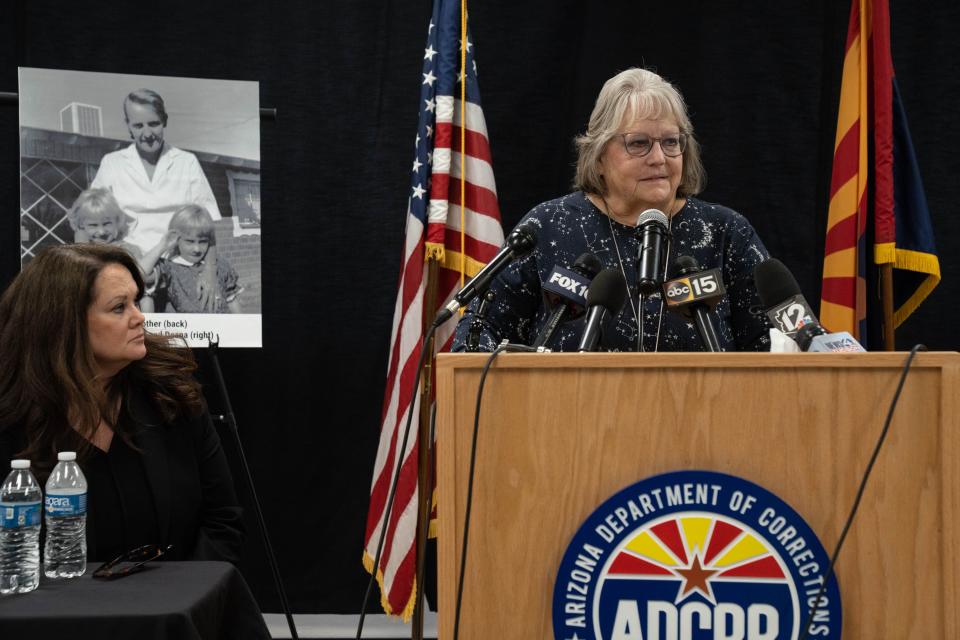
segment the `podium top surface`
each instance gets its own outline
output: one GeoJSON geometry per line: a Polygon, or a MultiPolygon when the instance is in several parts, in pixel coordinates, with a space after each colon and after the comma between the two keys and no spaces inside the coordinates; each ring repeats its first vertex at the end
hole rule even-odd
{"type": "MultiPolygon", "coordinates": [[[[709,353],[701,352],[650,353],[501,353],[493,364],[494,368],[743,368],[886,368],[903,366],[910,352],[825,353],[771,353],[759,352],[709,353]]],[[[439,369],[454,368],[482,368],[489,358],[490,353],[442,353],[437,355],[436,365],[439,369]]],[[[940,368],[948,366],[960,366],[960,352],[918,352],[911,366],[915,368],[940,368]]]]}

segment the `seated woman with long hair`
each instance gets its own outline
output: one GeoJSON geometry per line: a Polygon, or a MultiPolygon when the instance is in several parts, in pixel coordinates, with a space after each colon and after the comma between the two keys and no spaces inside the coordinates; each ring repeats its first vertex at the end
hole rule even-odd
{"type": "Polygon", "coordinates": [[[138,303],[145,287],[136,262],[124,249],[110,245],[82,244],[51,247],[34,257],[0,298],[0,462],[4,467],[12,457],[29,458],[41,484],[55,465],[58,451],[76,451],[88,484],[87,548],[89,561],[107,560],[143,544],[173,545],[166,558],[238,561],[243,535],[241,514],[227,462],[206,408],[199,383],[192,377],[197,366],[189,349],[176,347],[175,340],[147,333],[138,303]]]}

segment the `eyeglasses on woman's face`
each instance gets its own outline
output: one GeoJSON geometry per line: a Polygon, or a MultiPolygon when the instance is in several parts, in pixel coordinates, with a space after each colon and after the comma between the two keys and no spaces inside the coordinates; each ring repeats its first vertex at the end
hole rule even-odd
{"type": "Polygon", "coordinates": [[[619,134],[628,154],[635,157],[644,157],[652,151],[654,143],[658,143],[663,154],[668,157],[678,157],[685,151],[687,143],[687,134],[680,133],[659,137],[652,137],[645,133],[628,133],[619,134]]]}
{"type": "Polygon", "coordinates": [[[114,579],[123,577],[142,570],[145,564],[161,557],[172,549],[172,545],[161,547],[157,545],[150,544],[128,551],[105,563],[93,572],[93,577],[103,579],[114,579]]]}

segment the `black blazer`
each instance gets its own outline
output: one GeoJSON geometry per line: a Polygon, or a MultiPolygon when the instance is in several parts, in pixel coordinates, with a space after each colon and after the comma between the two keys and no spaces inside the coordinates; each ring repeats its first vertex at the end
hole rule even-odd
{"type": "MultiPolygon", "coordinates": [[[[129,398],[122,419],[130,420],[134,429],[133,443],[140,450],[147,480],[153,496],[162,545],[172,544],[173,548],[166,557],[171,560],[218,560],[238,563],[244,532],[241,509],[237,499],[230,471],[217,433],[207,412],[195,418],[182,416],[170,423],[166,423],[146,393],[141,391],[129,398]]],[[[0,431],[0,465],[6,466],[13,455],[25,447],[25,435],[22,428],[13,427],[0,431]]],[[[97,522],[88,513],[87,524],[88,550],[96,549],[97,522]]],[[[105,561],[111,558],[90,558],[97,561],[105,561]]]]}

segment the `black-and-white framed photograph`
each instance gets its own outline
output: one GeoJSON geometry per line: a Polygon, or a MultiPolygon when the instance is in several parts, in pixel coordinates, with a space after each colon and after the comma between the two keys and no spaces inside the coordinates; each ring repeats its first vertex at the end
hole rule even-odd
{"type": "Polygon", "coordinates": [[[204,347],[214,338],[223,347],[262,347],[262,317],[259,83],[253,82],[23,68],[19,69],[20,138],[20,244],[21,266],[50,244],[92,243],[111,244],[127,250],[138,262],[146,287],[141,303],[147,328],[154,333],[183,336],[189,346],[204,347]]]}

